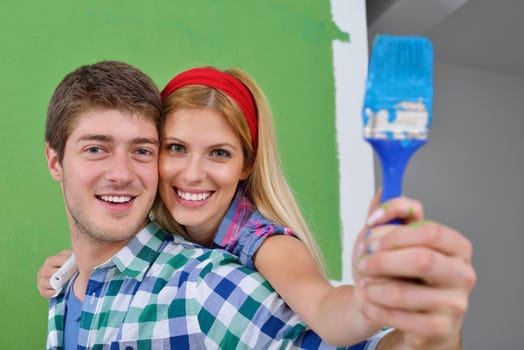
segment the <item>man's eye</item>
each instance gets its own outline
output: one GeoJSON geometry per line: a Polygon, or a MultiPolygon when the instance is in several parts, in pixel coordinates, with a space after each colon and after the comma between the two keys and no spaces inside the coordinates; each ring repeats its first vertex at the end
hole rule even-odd
{"type": "Polygon", "coordinates": [[[137,152],[139,155],[148,156],[153,155],[153,152],[151,150],[147,149],[138,149],[137,152]]]}
{"type": "Polygon", "coordinates": [[[99,147],[97,146],[93,146],[88,148],[87,147],[86,152],[93,154],[97,154],[102,152],[102,149],[99,147]]]}

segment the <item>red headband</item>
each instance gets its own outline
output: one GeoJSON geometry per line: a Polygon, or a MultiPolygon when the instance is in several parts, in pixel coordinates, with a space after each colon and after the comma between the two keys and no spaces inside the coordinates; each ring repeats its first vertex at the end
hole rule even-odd
{"type": "Polygon", "coordinates": [[[161,93],[163,99],[179,88],[190,85],[202,85],[214,88],[224,93],[235,101],[242,110],[248,125],[251,135],[253,148],[256,153],[257,145],[257,128],[258,130],[257,115],[254,100],[248,88],[240,81],[231,75],[213,68],[195,68],[183,72],[175,76],[164,88],[161,93]]]}

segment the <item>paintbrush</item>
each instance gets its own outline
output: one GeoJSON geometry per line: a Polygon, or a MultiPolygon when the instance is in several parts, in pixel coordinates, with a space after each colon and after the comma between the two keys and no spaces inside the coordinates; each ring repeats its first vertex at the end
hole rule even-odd
{"type": "MultiPolygon", "coordinates": [[[[382,171],[382,190],[381,203],[402,195],[402,185],[404,172],[411,157],[419,148],[427,142],[428,130],[432,120],[433,78],[433,48],[431,42],[426,38],[418,37],[380,35],[375,39],[372,49],[368,72],[363,109],[364,137],[372,146],[381,163],[382,171]]],[[[400,223],[399,219],[390,223],[400,223]]]]}

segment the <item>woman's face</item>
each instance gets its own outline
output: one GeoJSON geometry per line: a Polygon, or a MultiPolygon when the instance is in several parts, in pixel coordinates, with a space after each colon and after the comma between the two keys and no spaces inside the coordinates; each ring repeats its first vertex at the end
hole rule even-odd
{"type": "Polygon", "coordinates": [[[191,239],[198,243],[209,246],[216,231],[231,202],[239,181],[247,178],[250,170],[244,167],[243,151],[240,139],[222,115],[211,109],[182,109],[173,111],[167,116],[163,132],[159,164],[160,186],[160,194],[166,206],[176,221],[185,227],[191,239]]]}

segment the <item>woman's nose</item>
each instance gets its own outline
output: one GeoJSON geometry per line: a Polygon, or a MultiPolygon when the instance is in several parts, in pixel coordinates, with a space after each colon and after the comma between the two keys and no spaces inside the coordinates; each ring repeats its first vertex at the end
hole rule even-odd
{"type": "Polygon", "coordinates": [[[192,157],[188,157],[187,162],[186,161],[182,170],[183,180],[189,183],[196,183],[202,181],[205,177],[205,171],[203,161],[200,157],[194,156],[190,156],[192,157]]]}

